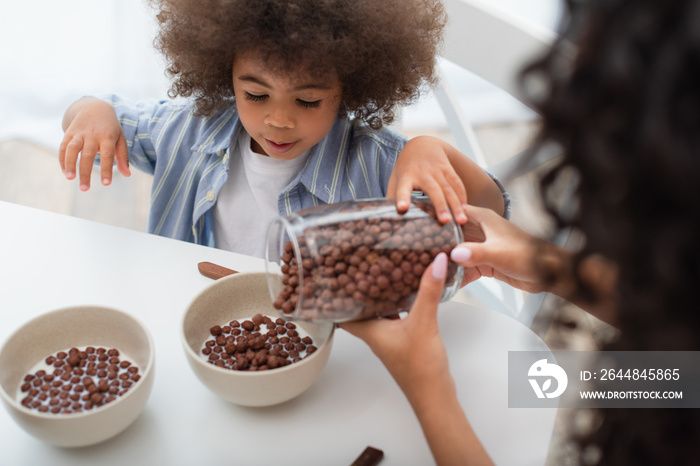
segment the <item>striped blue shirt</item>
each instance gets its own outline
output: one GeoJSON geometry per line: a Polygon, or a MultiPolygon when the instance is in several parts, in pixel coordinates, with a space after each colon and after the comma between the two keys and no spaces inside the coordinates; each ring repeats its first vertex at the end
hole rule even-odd
{"type": "MultiPolygon", "coordinates": [[[[213,209],[219,192],[227,179],[232,141],[236,140],[242,128],[235,106],[206,117],[194,115],[192,102],[162,101],[132,102],[114,95],[100,97],[112,104],[125,134],[131,165],[153,175],[148,231],[155,234],[214,247],[213,209]]],[[[323,204],[375,197],[385,197],[388,183],[395,162],[407,139],[386,129],[374,130],[356,121],[338,118],[328,135],[313,148],[302,170],[278,195],[278,208],[280,215],[323,204]]],[[[504,193],[507,213],[509,209],[509,199],[502,186],[498,183],[504,193]]]]}
{"type": "MultiPolygon", "coordinates": [[[[208,117],[194,115],[192,102],[163,101],[131,102],[114,95],[100,96],[113,105],[125,134],[130,158],[130,164],[154,176],[148,226],[150,233],[215,247],[212,220],[213,208],[219,192],[227,178],[232,140],[236,140],[242,128],[235,106],[208,117]]],[[[356,122],[339,118],[327,136],[313,148],[304,167],[291,183],[284,188],[278,197],[278,208],[281,215],[322,204],[385,196],[389,178],[398,155],[406,142],[406,138],[388,130],[373,130],[356,122]]]]}

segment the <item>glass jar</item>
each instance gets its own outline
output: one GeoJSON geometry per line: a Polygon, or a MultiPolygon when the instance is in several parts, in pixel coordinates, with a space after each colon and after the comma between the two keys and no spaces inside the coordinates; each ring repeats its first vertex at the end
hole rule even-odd
{"type": "MultiPolygon", "coordinates": [[[[448,253],[463,240],[462,230],[453,220],[443,225],[437,221],[432,204],[426,196],[414,196],[410,207],[405,214],[397,213],[394,199],[381,198],[330,204],[300,211],[285,217],[278,217],[272,221],[268,229],[265,256],[268,285],[274,307],[287,320],[328,321],[339,322],[391,315],[409,309],[415,298],[421,277],[426,268],[440,252],[448,253]]],[[[454,296],[461,284],[463,268],[449,261],[446,284],[441,298],[443,302],[454,296]]]]}

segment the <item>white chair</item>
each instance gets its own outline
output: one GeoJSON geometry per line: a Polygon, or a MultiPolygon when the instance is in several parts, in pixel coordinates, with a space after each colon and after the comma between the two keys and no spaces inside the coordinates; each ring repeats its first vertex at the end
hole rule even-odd
{"type": "MultiPolygon", "coordinates": [[[[523,65],[544,52],[552,44],[556,37],[554,33],[494,7],[490,4],[480,0],[442,0],[449,18],[442,57],[480,77],[511,95],[525,105],[518,82],[518,75],[523,65]]],[[[521,164],[524,151],[497,163],[489,161],[489,154],[484,154],[474,135],[472,126],[461,110],[455,94],[443,75],[434,93],[447,120],[450,131],[459,150],[505,183],[535,169],[558,154],[545,154],[525,167],[521,164]]],[[[528,294],[494,279],[483,278],[461,289],[460,294],[466,291],[487,307],[510,316],[530,327],[547,294],[528,294]]],[[[565,241],[566,235],[557,241],[565,241]]]]}

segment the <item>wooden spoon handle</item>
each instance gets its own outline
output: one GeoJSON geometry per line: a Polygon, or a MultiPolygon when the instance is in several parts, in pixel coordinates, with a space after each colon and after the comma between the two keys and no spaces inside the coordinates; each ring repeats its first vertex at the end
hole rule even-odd
{"type": "Polygon", "coordinates": [[[198,265],[198,269],[201,274],[209,278],[216,279],[214,280],[233,274],[238,273],[238,271],[227,268],[210,262],[199,262],[198,265]]]}

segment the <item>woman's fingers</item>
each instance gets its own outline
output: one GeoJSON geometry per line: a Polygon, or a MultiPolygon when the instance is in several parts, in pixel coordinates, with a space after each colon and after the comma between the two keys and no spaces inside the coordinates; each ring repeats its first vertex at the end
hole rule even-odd
{"type": "Polygon", "coordinates": [[[427,268],[422,276],[416,298],[407,317],[399,322],[394,322],[395,319],[376,319],[365,321],[346,322],[338,324],[340,327],[374,347],[375,342],[387,337],[385,325],[404,324],[412,321],[415,325],[427,325],[430,321],[437,323],[436,315],[444,287],[447,273],[448,259],[446,253],[440,253],[427,268]]]}
{"type": "Polygon", "coordinates": [[[418,291],[414,302],[407,318],[413,321],[419,321],[419,324],[423,324],[428,321],[437,322],[436,317],[437,309],[442,295],[447,273],[448,259],[446,253],[439,253],[435,258],[432,264],[428,266],[421,279],[418,291]]]}

